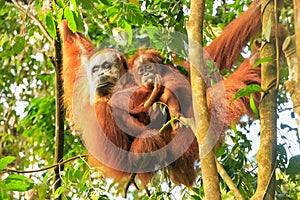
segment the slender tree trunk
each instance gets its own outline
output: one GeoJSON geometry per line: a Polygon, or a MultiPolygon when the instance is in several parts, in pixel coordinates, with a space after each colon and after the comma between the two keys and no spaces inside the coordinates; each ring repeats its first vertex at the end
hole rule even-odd
{"type": "Polygon", "coordinates": [[[299,65],[300,61],[300,0],[295,0],[293,1],[294,5],[294,11],[295,27],[296,43],[296,47],[297,61],[295,67],[294,65],[295,81],[295,88],[293,96],[293,100],[294,106],[295,106],[294,111],[296,114],[296,119],[298,126],[298,130],[300,133],[300,69],[299,65]]]}
{"type": "Polygon", "coordinates": [[[294,3],[294,7],[295,35],[288,37],[285,41],[283,45],[283,50],[287,59],[287,60],[289,67],[289,79],[285,84],[287,90],[291,96],[292,101],[294,105],[294,110],[297,123],[298,127],[298,132],[300,132],[300,69],[299,65],[300,55],[300,0],[294,0],[293,3],[294,3]]]}
{"type": "MultiPolygon", "coordinates": [[[[289,80],[285,82],[285,87],[287,91],[290,95],[294,106],[294,111],[296,120],[298,127],[298,131],[300,134],[300,79],[300,75],[299,77],[300,71],[300,67],[298,67],[298,61],[296,49],[296,35],[291,36],[287,37],[283,44],[283,51],[285,54],[286,59],[289,66],[289,80]]],[[[300,36],[299,34],[299,38],[300,40],[300,36]]]]}
{"type": "MultiPolygon", "coordinates": [[[[294,5],[294,10],[295,26],[296,42],[296,49],[298,61],[300,60],[300,0],[295,0],[293,1],[294,5]]],[[[300,68],[298,65],[297,72],[298,77],[297,83],[298,81],[298,87],[300,83],[300,68]]],[[[300,116],[300,111],[299,114],[298,112],[299,116],[300,116]]],[[[300,91],[297,92],[300,93],[300,91]]]]}
{"type": "Polygon", "coordinates": [[[187,23],[187,29],[189,41],[189,58],[191,65],[191,80],[193,101],[193,105],[195,116],[196,131],[195,135],[196,135],[199,146],[199,150],[201,163],[201,166],[205,199],[212,199],[216,200],[221,199],[221,195],[219,185],[219,180],[216,166],[214,148],[214,138],[209,130],[209,115],[207,106],[206,95],[206,87],[205,82],[200,73],[204,67],[203,55],[202,46],[202,40],[203,36],[202,32],[203,28],[203,17],[205,4],[205,0],[191,0],[191,12],[189,21],[187,23]]]}
{"type": "MultiPolygon", "coordinates": [[[[56,138],[55,148],[56,146],[55,153],[55,164],[56,164],[63,161],[64,149],[64,122],[65,116],[63,100],[63,91],[62,70],[62,65],[61,44],[59,34],[58,35],[58,39],[54,41],[55,57],[53,60],[53,63],[55,68],[56,74],[55,78],[56,88],[56,133],[55,140],[56,138]]],[[[60,165],[54,169],[55,173],[54,179],[54,183],[53,192],[55,192],[55,190],[61,186],[61,181],[60,174],[59,172],[63,170],[64,166],[60,165]]],[[[57,199],[61,199],[61,195],[60,197],[57,199]]]]}
{"type": "Polygon", "coordinates": [[[269,57],[274,58],[269,62],[265,62],[261,64],[262,80],[262,89],[265,91],[262,95],[260,106],[260,121],[261,125],[260,140],[260,146],[259,150],[257,154],[258,168],[258,182],[257,189],[252,199],[258,200],[267,199],[274,199],[276,178],[275,177],[276,150],[277,142],[277,114],[276,110],[277,104],[277,90],[276,86],[277,78],[277,68],[275,64],[276,53],[275,52],[275,45],[268,41],[269,39],[268,33],[270,33],[271,26],[269,25],[274,24],[275,19],[274,14],[274,1],[270,0],[262,0],[262,33],[264,40],[261,48],[260,57],[262,58],[269,57]]]}

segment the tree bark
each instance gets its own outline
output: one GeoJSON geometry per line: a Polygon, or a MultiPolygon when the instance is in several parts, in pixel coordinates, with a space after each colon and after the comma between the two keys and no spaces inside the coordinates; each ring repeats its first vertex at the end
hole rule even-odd
{"type": "Polygon", "coordinates": [[[262,34],[265,38],[261,47],[260,57],[262,58],[269,57],[274,58],[269,62],[263,62],[261,65],[262,79],[262,83],[261,88],[265,91],[262,95],[260,106],[260,121],[261,125],[260,140],[260,145],[259,150],[257,154],[258,168],[258,182],[257,189],[254,195],[251,199],[253,200],[270,199],[274,199],[276,182],[275,175],[276,152],[277,140],[277,90],[276,86],[277,78],[277,68],[275,64],[276,53],[275,52],[275,45],[268,41],[271,26],[270,25],[270,21],[273,25],[275,20],[274,11],[274,1],[270,0],[262,0],[262,34]]]}
{"type": "MultiPolygon", "coordinates": [[[[300,68],[298,66],[298,58],[300,59],[300,57],[298,57],[297,59],[296,44],[296,35],[291,36],[287,37],[283,44],[283,51],[285,54],[289,68],[289,80],[285,82],[285,87],[287,91],[290,95],[294,106],[294,111],[299,133],[300,133],[300,79],[299,81],[300,75],[299,77],[300,72],[300,68]]],[[[299,38],[300,40],[300,36],[299,34],[299,38]]]]}
{"type": "MultiPolygon", "coordinates": [[[[296,42],[296,50],[298,61],[300,60],[300,0],[294,0],[294,10],[295,26],[296,42]]],[[[297,69],[298,77],[298,87],[300,83],[300,68],[298,65],[297,69]]],[[[299,93],[300,93],[299,89],[298,92],[299,93]]],[[[299,114],[300,116],[300,113],[298,113],[299,114]]]]}
{"type": "Polygon", "coordinates": [[[295,116],[298,127],[298,132],[300,132],[300,68],[298,64],[299,64],[300,56],[300,0],[295,0],[293,1],[294,7],[295,31],[295,35],[288,37],[285,41],[283,45],[283,50],[285,54],[289,67],[289,79],[285,84],[286,89],[289,93],[291,97],[294,107],[295,116]]]}
{"type": "Polygon", "coordinates": [[[191,66],[191,80],[193,103],[194,113],[195,117],[196,133],[195,133],[199,146],[199,151],[200,157],[204,191],[205,199],[214,199],[216,200],[221,199],[221,194],[219,184],[219,180],[216,166],[214,148],[214,138],[212,134],[209,129],[209,115],[207,106],[206,95],[206,87],[204,79],[201,76],[201,71],[203,71],[204,66],[202,44],[202,40],[203,36],[202,32],[203,28],[203,17],[205,4],[205,0],[191,0],[191,7],[190,18],[187,24],[187,30],[189,41],[189,58],[191,66]]]}

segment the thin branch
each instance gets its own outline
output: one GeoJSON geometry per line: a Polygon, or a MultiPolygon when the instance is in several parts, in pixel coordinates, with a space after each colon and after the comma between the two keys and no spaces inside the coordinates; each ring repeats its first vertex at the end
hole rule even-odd
{"type": "Polygon", "coordinates": [[[295,105],[292,107],[281,109],[279,109],[278,112],[282,112],[286,111],[293,110],[296,108],[300,107],[300,105],[295,105]]]}
{"type": "Polygon", "coordinates": [[[204,22],[205,25],[209,30],[213,37],[214,38],[216,38],[217,37],[214,31],[210,25],[205,19],[204,22]]]}
{"type": "Polygon", "coordinates": [[[81,158],[81,159],[87,157],[87,154],[83,154],[85,155],[80,155],[72,157],[62,162],[60,162],[56,164],[43,168],[35,170],[29,170],[21,171],[8,168],[3,171],[0,172],[0,175],[8,172],[19,173],[31,173],[45,171],[49,169],[55,168],[59,166],[63,165],[74,160],[81,158]]]}
{"type": "Polygon", "coordinates": [[[40,29],[42,32],[52,45],[54,45],[54,40],[50,35],[46,29],[43,25],[41,21],[35,16],[29,12],[27,12],[27,10],[19,4],[19,2],[15,0],[12,0],[12,1],[17,8],[22,12],[33,20],[40,29]]]}
{"type": "Polygon", "coordinates": [[[227,173],[223,166],[221,165],[217,159],[216,160],[216,164],[218,172],[221,177],[227,185],[229,188],[233,193],[237,200],[244,200],[244,197],[243,197],[238,189],[235,184],[227,173]]]}

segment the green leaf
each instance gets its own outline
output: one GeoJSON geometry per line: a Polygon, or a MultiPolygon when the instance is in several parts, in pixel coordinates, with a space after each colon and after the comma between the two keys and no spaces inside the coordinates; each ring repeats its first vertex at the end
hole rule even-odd
{"type": "Polygon", "coordinates": [[[105,5],[111,5],[111,1],[109,0],[98,0],[105,5]]]}
{"type": "Polygon", "coordinates": [[[121,13],[121,8],[118,6],[114,6],[109,8],[108,9],[108,17],[110,22],[115,22],[117,18],[118,18],[120,13],[121,13]]]}
{"type": "Polygon", "coordinates": [[[135,24],[139,25],[143,24],[143,14],[141,12],[140,8],[136,5],[131,3],[127,3],[126,5],[125,3],[125,17],[131,24],[135,24]]]}
{"type": "Polygon", "coordinates": [[[181,73],[187,77],[188,77],[189,73],[188,75],[188,71],[185,67],[178,65],[176,67],[181,73]]]}
{"type": "Polygon", "coordinates": [[[75,33],[77,31],[77,27],[74,15],[72,11],[71,12],[70,7],[66,7],[64,11],[64,16],[68,21],[68,26],[73,33],[75,33]]]}
{"type": "Polygon", "coordinates": [[[254,114],[259,118],[259,112],[256,106],[255,102],[253,98],[253,94],[250,94],[250,107],[254,114]]]}
{"type": "Polygon", "coordinates": [[[65,189],[65,187],[63,186],[61,186],[57,188],[54,194],[54,198],[57,199],[62,193],[65,189]]]}
{"type": "Polygon", "coordinates": [[[73,6],[73,11],[76,11],[77,9],[77,5],[76,0],[70,0],[70,6],[73,6]]]}
{"type": "Polygon", "coordinates": [[[191,195],[192,199],[195,200],[201,200],[201,198],[199,196],[195,195],[191,195]]]}
{"type": "Polygon", "coordinates": [[[0,0],[0,10],[4,7],[5,3],[5,0],[0,0]]]}
{"type": "Polygon", "coordinates": [[[34,185],[33,180],[24,176],[16,174],[11,174],[4,180],[0,182],[0,187],[1,187],[6,190],[13,191],[17,191],[22,192],[27,191],[33,188],[34,185]]]}
{"type": "Polygon", "coordinates": [[[92,1],[80,1],[81,4],[83,9],[85,10],[89,10],[94,9],[94,6],[92,1]]]}
{"type": "Polygon", "coordinates": [[[214,62],[211,60],[206,60],[206,65],[211,69],[217,68],[216,67],[215,62],[214,62]]]}
{"type": "Polygon", "coordinates": [[[76,24],[77,30],[75,31],[84,32],[84,23],[82,18],[80,14],[78,13],[80,12],[74,11],[73,14],[76,24]]]}
{"type": "Polygon", "coordinates": [[[41,0],[35,0],[36,10],[39,11],[40,11],[41,7],[42,9],[43,1],[41,0]]]}
{"type": "Polygon", "coordinates": [[[55,1],[62,9],[64,6],[64,0],[57,0],[55,1]]]}
{"type": "Polygon", "coordinates": [[[14,41],[14,45],[12,46],[12,50],[14,54],[19,54],[26,46],[26,42],[24,38],[25,37],[20,36],[16,36],[18,37],[15,37],[14,41]]]}
{"type": "Polygon", "coordinates": [[[257,67],[258,66],[262,63],[265,62],[269,62],[273,60],[273,58],[269,57],[264,57],[266,58],[262,58],[255,62],[253,66],[253,68],[257,67]]]}
{"type": "Polygon", "coordinates": [[[256,92],[261,92],[264,90],[257,84],[253,84],[249,85],[241,89],[236,92],[234,97],[231,100],[230,104],[234,101],[238,99],[246,96],[256,92]]]}
{"type": "Polygon", "coordinates": [[[61,22],[62,19],[64,14],[64,9],[60,8],[58,12],[57,17],[58,22],[61,22]]]}
{"type": "Polygon", "coordinates": [[[12,156],[6,156],[8,157],[1,158],[0,161],[0,171],[6,168],[7,168],[7,166],[15,161],[16,157],[12,156]]]}
{"type": "Polygon", "coordinates": [[[37,188],[39,199],[46,199],[47,195],[47,193],[48,185],[44,183],[40,183],[42,184],[37,185],[37,188]]]}
{"type": "Polygon", "coordinates": [[[286,171],[287,173],[288,174],[294,176],[298,174],[300,174],[300,155],[296,155],[296,156],[290,158],[289,163],[289,164],[286,171]]]}
{"type": "Polygon", "coordinates": [[[46,16],[46,26],[48,31],[52,38],[56,38],[57,34],[56,36],[56,27],[55,22],[54,20],[51,12],[48,12],[46,16]]]}
{"type": "Polygon", "coordinates": [[[223,145],[222,145],[217,152],[216,155],[217,158],[221,157],[223,154],[224,156],[224,154],[226,150],[225,146],[223,145]]]}

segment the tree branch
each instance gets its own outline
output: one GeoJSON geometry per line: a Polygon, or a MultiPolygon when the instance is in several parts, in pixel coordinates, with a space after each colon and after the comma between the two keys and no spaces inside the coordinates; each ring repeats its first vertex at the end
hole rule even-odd
{"type": "Polygon", "coordinates": [[[29,170],[21,171],[8,168],[0,172],[0,174],[3,174],[8,172],[19,173],[24,173],[22,174],[29,173],[33,173],[38,172],[45,171],[49,169],[55,168],[63,165],[74,160],[81,158],[81,159],[87,157],[87,154],[83,154],[85,155],[80,155],[72,157],[62,162],[57,163],[53,165],[43,168],[35,170],[29,170]]]}
{"type": "Polygon", "coordinates": [[[219,174],[224,181],[232,192],[233,192],[234,195],[237,200],[244,200],[244,197],[243,197],[238,189],[235,184],[227,173],[223,166],[221,165],[217,159],[216,158],[217,169],[219,174]]]}
{"type": "Polygon", "coordinates": [[[54,40],[50,35],[46,29],[43,25],[41,21],[35,16],[29,12],[27,12],[27,10],[19,4],[19,2],[15,0],[12,0],[12,1],[17,8],[22,12],[33,20],[40,29],[44,35],[53,46],[54,44],[54,40]]]}

